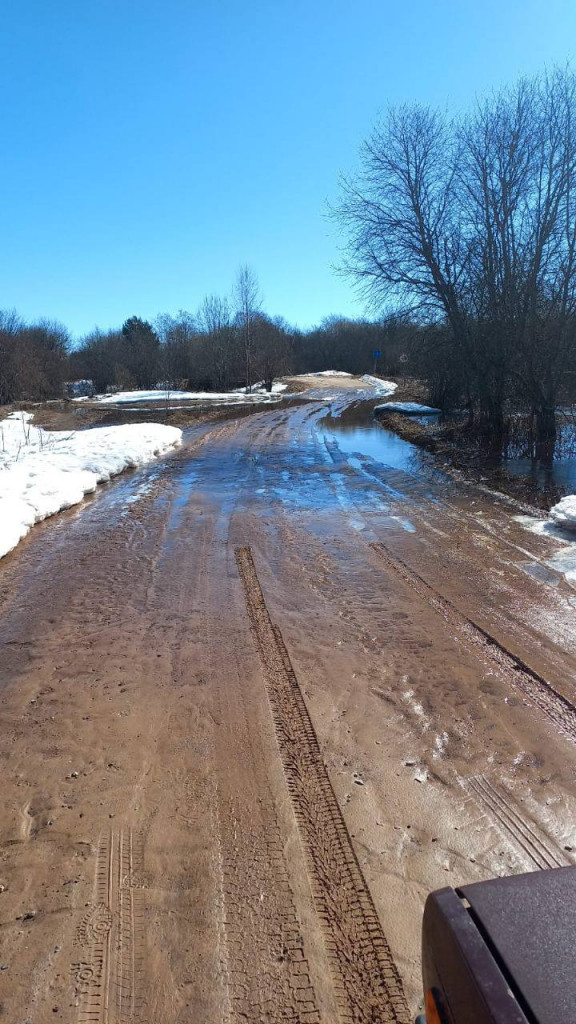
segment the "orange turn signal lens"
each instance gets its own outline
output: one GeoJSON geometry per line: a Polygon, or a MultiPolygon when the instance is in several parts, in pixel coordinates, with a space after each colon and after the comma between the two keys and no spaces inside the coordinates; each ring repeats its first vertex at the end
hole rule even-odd
{"type": "Polygon", "coordinates": [[[425,1000],[426,1024],[443,1024],[442,1018],[436,1000],[433,989],[429,989],[426,993],[425,1000]]]}

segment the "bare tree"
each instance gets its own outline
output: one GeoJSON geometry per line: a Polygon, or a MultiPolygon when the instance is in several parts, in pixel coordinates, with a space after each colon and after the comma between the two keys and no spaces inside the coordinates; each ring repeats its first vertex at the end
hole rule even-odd
{"type": "Polygon", "coordinates": [[[556,435],[555,409],[566,361],[574,344],[576,299],[576,79],[570,70],[558,69],[550,74],[521,82],[480,104],[472,117],[467,119],[461,130],[463,157],[460,169],[464,213],[471,242],[477,335],[482,339],[481,364],[483,383],[502,407],[507,380],[511,381],[518,398],[527,401],[535,419],[537,443],[553,445],[556,435]]]}
{"type": "Polygon", "coordinates": [[[225,390],[230,384],[233,340],[231,325],[231,314],[228,299],[213,294],[205,297],[198,311],[197,318],[199,326],[206,336],[208,343],[207,359],[213,374],[215,383],[218,390],[225,390]]]}
{"type": "Polygon", "coordinates": [[[364,146],[360,175],[343,183],[343,200],[337,212],[349,233],[346,267],[375,305],[409,309],[412,318],[439,328],[426,335],[453,372],[464,400],[479,410],[481,423],[497,447],[504,438],[506,409],[523,395],[533,411],[540,441],[555,438],[555,409],[563,366],[574,345],[576,318],[576,78],[570,70],[561,69],[539,78],[522,81],[478,104],[473,112],[455,122],[438,112],[417,106],[393,109],[364,146]]]}
{"type": "Polygon", "coordinates": [[[251,391],[253,368],[254,331],[254,319],[260,308],[261,300],[257,277],[248,265],[244,265],[238,270],[234,291],[234,297],[237,308],[238,320],[241,332],[245,368],[246,384],[247,391],[251,391]]]}
{"type": "Polygon", "coordinates": [[[475,360],[470,280],[470,254],[468,240],[461,230],[459,185],[457,174],[461,153],[461,144],[453,124],[444,114],[415,104],[390,110],[385,120],[377,126],[361,150],[361,169],[356,178],[343,178],[341,203],[334,212],[347,231],[348,239],[343,270],[355,279],[362,293],[378,313],[395,311],[411,321],[427,323],[444,322],[449,326],[451,342],[464,365],[471,368],[475,360]]]}
{"type": "Polygon", "coordinates": [[[275,378],[288,372],[290,364],[290,339],[284,323],[280,318],[272,319],[260,313],[254,319],[253,327],[254,333],[255,361],[255,368],[259,378],[263,380],[266,390],[270,392],[275,378]]]}

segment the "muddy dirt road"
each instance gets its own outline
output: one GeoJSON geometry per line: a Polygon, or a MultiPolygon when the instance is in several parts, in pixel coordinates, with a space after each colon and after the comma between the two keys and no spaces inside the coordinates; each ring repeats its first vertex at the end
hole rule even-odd
{"type": "Polygon", "coordinates": [[[448,480],[425,466],[394,468],[363,452],[350,451],[324,421],[329,405],[336,416],[358,395],[328,382],[319,400],[192,428],[176,455],[110,486],[80,508],[41,525],[0,566],[1,756],[0,819],[0,1021],[123,1024],[330,1022],[407,1021],[419,1003],[419,932],[423,900],[431,888],[572,862],[576,845],[576,591],[547,564],[551,541],[525,532],[504,500],[448,480]]]}

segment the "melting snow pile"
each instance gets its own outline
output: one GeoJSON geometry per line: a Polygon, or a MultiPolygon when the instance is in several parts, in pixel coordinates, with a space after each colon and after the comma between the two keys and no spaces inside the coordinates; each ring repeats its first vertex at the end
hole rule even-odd
{"type": "MultiPolygon", "coordinates": [[[[113,405],[135,403],[163,402],[170,405],[175,401],[187,401],[229,403],[239,403],[252,402],[259,403],[271,400],[270,394],[277,395],[286,389],[287,385],[280,383],[273,384],[271,394],[265,390],[263,383],[252,385],[251,391],[247,394],[244,388],[231,392],[218,393],[214,392],[193,392],[177,390],[142,390],[126,391],[97,396],[92,400],[102,404],[109,404],[113,405]]],[[[84,401],[87,399],[75,399],[75,401],[84,401]]]]}
{"type": "Polygon", "coordinates": [[[275,394],[279,394],[286,390],[288,386],[287,384],[280,382],[275,382],[272,384],[271,391],[267,391],[264,380],[260,382],[252,385],[249,392],[246,387],[235,389],[233,390],[232,395],[240,394],[244,395],[248,393],[253,395],[256,394],[264,395],[275,394]]]}
{"type": "Polygon", "coordinates": [[[550,517],[556,525],[560,526],[566,529],[576,530],[576,495],[569,495],[565,497],[550,510],[550,517]]]}
{"type": "Polygon", "coordinates": [[[30,413],[14,413],[0,422],[0,558],[14,548],[35,523],[81,501],[84,495],[95,490],[97,485],[126,470],[147,462],[181,442],[182,430],[170,426],[143,423],[66,432],[49,432],[32,425],[30,413]]]}
{"type": "Polygon", "coordinates": [[[407,415],[432,415],[440,413],[439,409],[413,402],[387,402],[375,407],[373,412],[395,412],[407,415]]]}
{"type": "Polygon", "coordinates": [[[354,375],[346,371],[327,370],[308,374],[310,375],[305,374],[301,376],[324,377],[351,377],[354,375]]]}
{"type": "Polygon", "coordinates": [[[386,395],[391,394],[397,389],[397,384],[392,382],[381,379],[369,374],[364,374],[359,379],[370,385],[375,390],[377,394],[386,395]]]}

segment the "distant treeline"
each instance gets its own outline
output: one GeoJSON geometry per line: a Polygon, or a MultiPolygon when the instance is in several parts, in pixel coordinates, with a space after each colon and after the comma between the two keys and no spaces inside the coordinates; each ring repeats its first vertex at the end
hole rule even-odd
{"type": "Polygon", "coordinates": [[[348,234],[347,270],[378,309],[403,309],[405,317],[426,327],[422,350],[435,404],[468,409],[469,421],[498,447],[504,443],[514,410],[525,409],[532,421],[537,442],[553,445],[556,437],[556,410],[564,395],[567,373],[576,368],[576,74],[563,67],[491,95],[457,118],[426,106],[406,105],[391,110],[363,146],[361,170],[356,177],[344,181],[342,199],[336,212],[348,234]]]}
{"type": "Polygon", "coordinates": [[[392,319],[383,323],[330,317],[306,332],[292,328],[280,317],[272,317],[263,312],[255,275],[247,268],[241,268],[232,299],[209,295],[194,314],[182,310],[176,315],[161,314],[151,323],[133,315],[117,330],[93,331],[74,345],[64,325],[47,321],[27,325],[15,312],[0,312],[0,405],[21,401],[39,401],[63,397],[67,381],[90,380],[99,394],[110,388],[120,389],[165,387],[220,391],[264,381],[269,389],[274,379],[281,375],[335,369],[361,374],[374,368],[373,352],[379,350],[378,371],[397,375],[412,364],[421,329],[392,319]]]}

